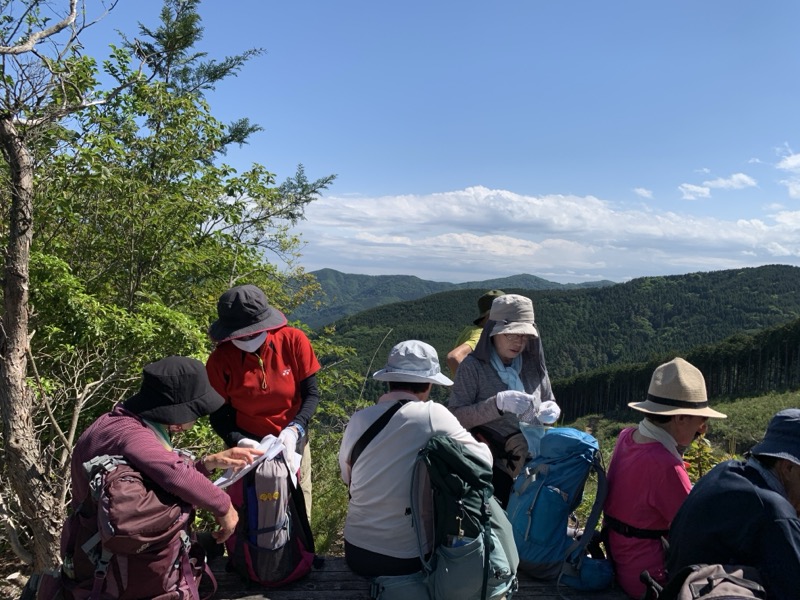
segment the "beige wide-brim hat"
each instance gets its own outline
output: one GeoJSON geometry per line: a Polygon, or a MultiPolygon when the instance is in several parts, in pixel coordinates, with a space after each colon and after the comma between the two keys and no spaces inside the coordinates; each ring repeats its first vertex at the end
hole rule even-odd
{"type": "Polygon", "coordinates": [[[538,337],[539,333],[535,325],[534,312],[532,301],[528,298],[517,294],[507,294],[494,298],[489,315],[489,321],[495,322],[489,336],[501,334],[518,334],[529,335],[538,337]]]}
{"type": "Polygon", "coordinates": [[[629,403],[628,406],[636,410],[649,414],[670,416],[675,415],[690,415],[714,418],[726,418],[726,415],[710,408],[708,404],[706,388],[703,375],[698,369],[682,358],[678,357],[657,367],[652,376],[646,400],[641,402],[629,403]]]}

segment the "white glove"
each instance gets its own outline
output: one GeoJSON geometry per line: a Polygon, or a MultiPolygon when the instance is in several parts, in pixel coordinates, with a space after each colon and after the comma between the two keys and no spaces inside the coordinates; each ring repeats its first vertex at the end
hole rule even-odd
{"type": "Polygon", "coordinates": [[[284,457],[290,460],[295,455],[298,439],[298,432],[292,427],[287,427],[280,432],[278,438],[283,444],[285,448],[285,452],[284,457]]]}
{"type": "Polygon", "coordinates": [[[259,442],[255,440],[248,438],[242,438],[237,444],[238,447],[249,448],[259,448],[259,442]]]}
{"type": "Polygon", "coordinates": [[[546,401],[541,403],[537,417],[541,423],[549,425],[554,423],[559,419],[561,412],[560,408],[555,401],[546,401]]]}
{"type": "Polygon", "coordinates": [[[534,400],[534,396],[521,391],[511,390],[497,392],[495,399],[498,410],[505,412],[510,412],[519,415],[527,411],[532,405],[534,400]]]}

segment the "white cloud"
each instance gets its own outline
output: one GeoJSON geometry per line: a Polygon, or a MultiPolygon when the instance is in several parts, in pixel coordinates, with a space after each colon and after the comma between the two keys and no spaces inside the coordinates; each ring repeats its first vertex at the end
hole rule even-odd
{"type": "Polygon", "coordinates": [[[797,174],[800,174],[800,154],[790,154],[783,157],[776,166],[778,169],[786,171],[797,174]]]}
{"type": "Polygon", "coordinates": [[[800,198],[800,178],[791,178],[793,179],[781,180],[779,183],[787,188],[788,193],[791,198],[796,199],[800,198]]]}
{"type": "Polygon", "coordinates": [[[712,180],[703,182],[703,186],[710,188],[729,189],[742,189],[750,187],[754,187],[758,184],[753,178],[743,173],[736,173],[727,178],[719,178],[712,180]]]}
{"type": "Polygon", "coordinates": [[[800,231],[800,211],[781,211],[774,215],[773,217],[776,223],[787,226],[800,231]]]}
{"type": "MultiPolygon", "coordinates": [[[[306,243],[303,264],[310,270],[327,267],[349,272],[379,274],[411,274],[439,281],[472,281],[521,273],[540,275],[555,281],[583,281],[600,278],[620,281],[638,276],[733,268],[773,262],[779,257],[800,257],[800,211],[781,210],[758,218],[729,220],[654,209],[650,206],[629,209],[591,196],[550,195],[528,196],[479,186],[441,194],[348,198],[326,197],[309,204],[306,221],[298,226],[306,243]]],[[[695,194],[710,193],[708,188],[686,189],[695,194]]]]}
{"type": "Polygon", "coordinates": [[[648,199],[653,199],[653,194],[652,190],[640,187],[638,187],[633,189],[634,193],[641,197],[648,199]]]}
{"type": "Polygon", "coordinates": [[[698,198],[708,198],[711,196],[709,187],[706,187],[685,183],[678,186],[678,188],[682,195],[682,199],[687,200],[694,200],[698,198]]]}

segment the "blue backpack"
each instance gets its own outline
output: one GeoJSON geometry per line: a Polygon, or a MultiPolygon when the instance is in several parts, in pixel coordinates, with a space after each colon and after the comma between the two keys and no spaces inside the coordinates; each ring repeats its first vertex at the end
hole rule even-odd
{"type": "Polygon", "coordinates": [[[525,466],[516,479],[510,497],[507,510],[520,558],[520,569],[534,578],[552,580],[583,590],[599,590],[609,588],[614,580],[611,562],[605,558],[589,558],[587,548],[595,536],[600,515],[607,491],[607,484],[598,442],[593,436],[572,428],[549,428],[539,437],[539,451],[525,466]],[[595,501],[581,535],[568,532],[569,517],[582,501],[585,483],[591,472],[596,473],[598,486],[595,501]]]}

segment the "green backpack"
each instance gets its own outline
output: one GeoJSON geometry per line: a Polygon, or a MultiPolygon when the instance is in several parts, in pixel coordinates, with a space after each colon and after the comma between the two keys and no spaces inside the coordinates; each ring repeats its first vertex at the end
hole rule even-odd
{"type": "Polygon", "coordinates": [[[376,578],[372,597],[384,599],[408,597],[409,585],[416,579],[415,598],[427,591],[427,597],[437,600],[485,600],[504,597],[508,599],[517,588],[517,569],[519,561],[511,527],[505,512],[493,496],[492,469],[462,444],[443,434],[431,438],[418,454],[412,478],[411,503],[413,520],[417,533],[424,570],[419,574],[402,578],[382,577],[376,578]],[[423,525],[420,521],[421,493],[419,487],[423,468],[427,470],[433,495],[433,551],[427,561],[423,555],[423,525]]]}

